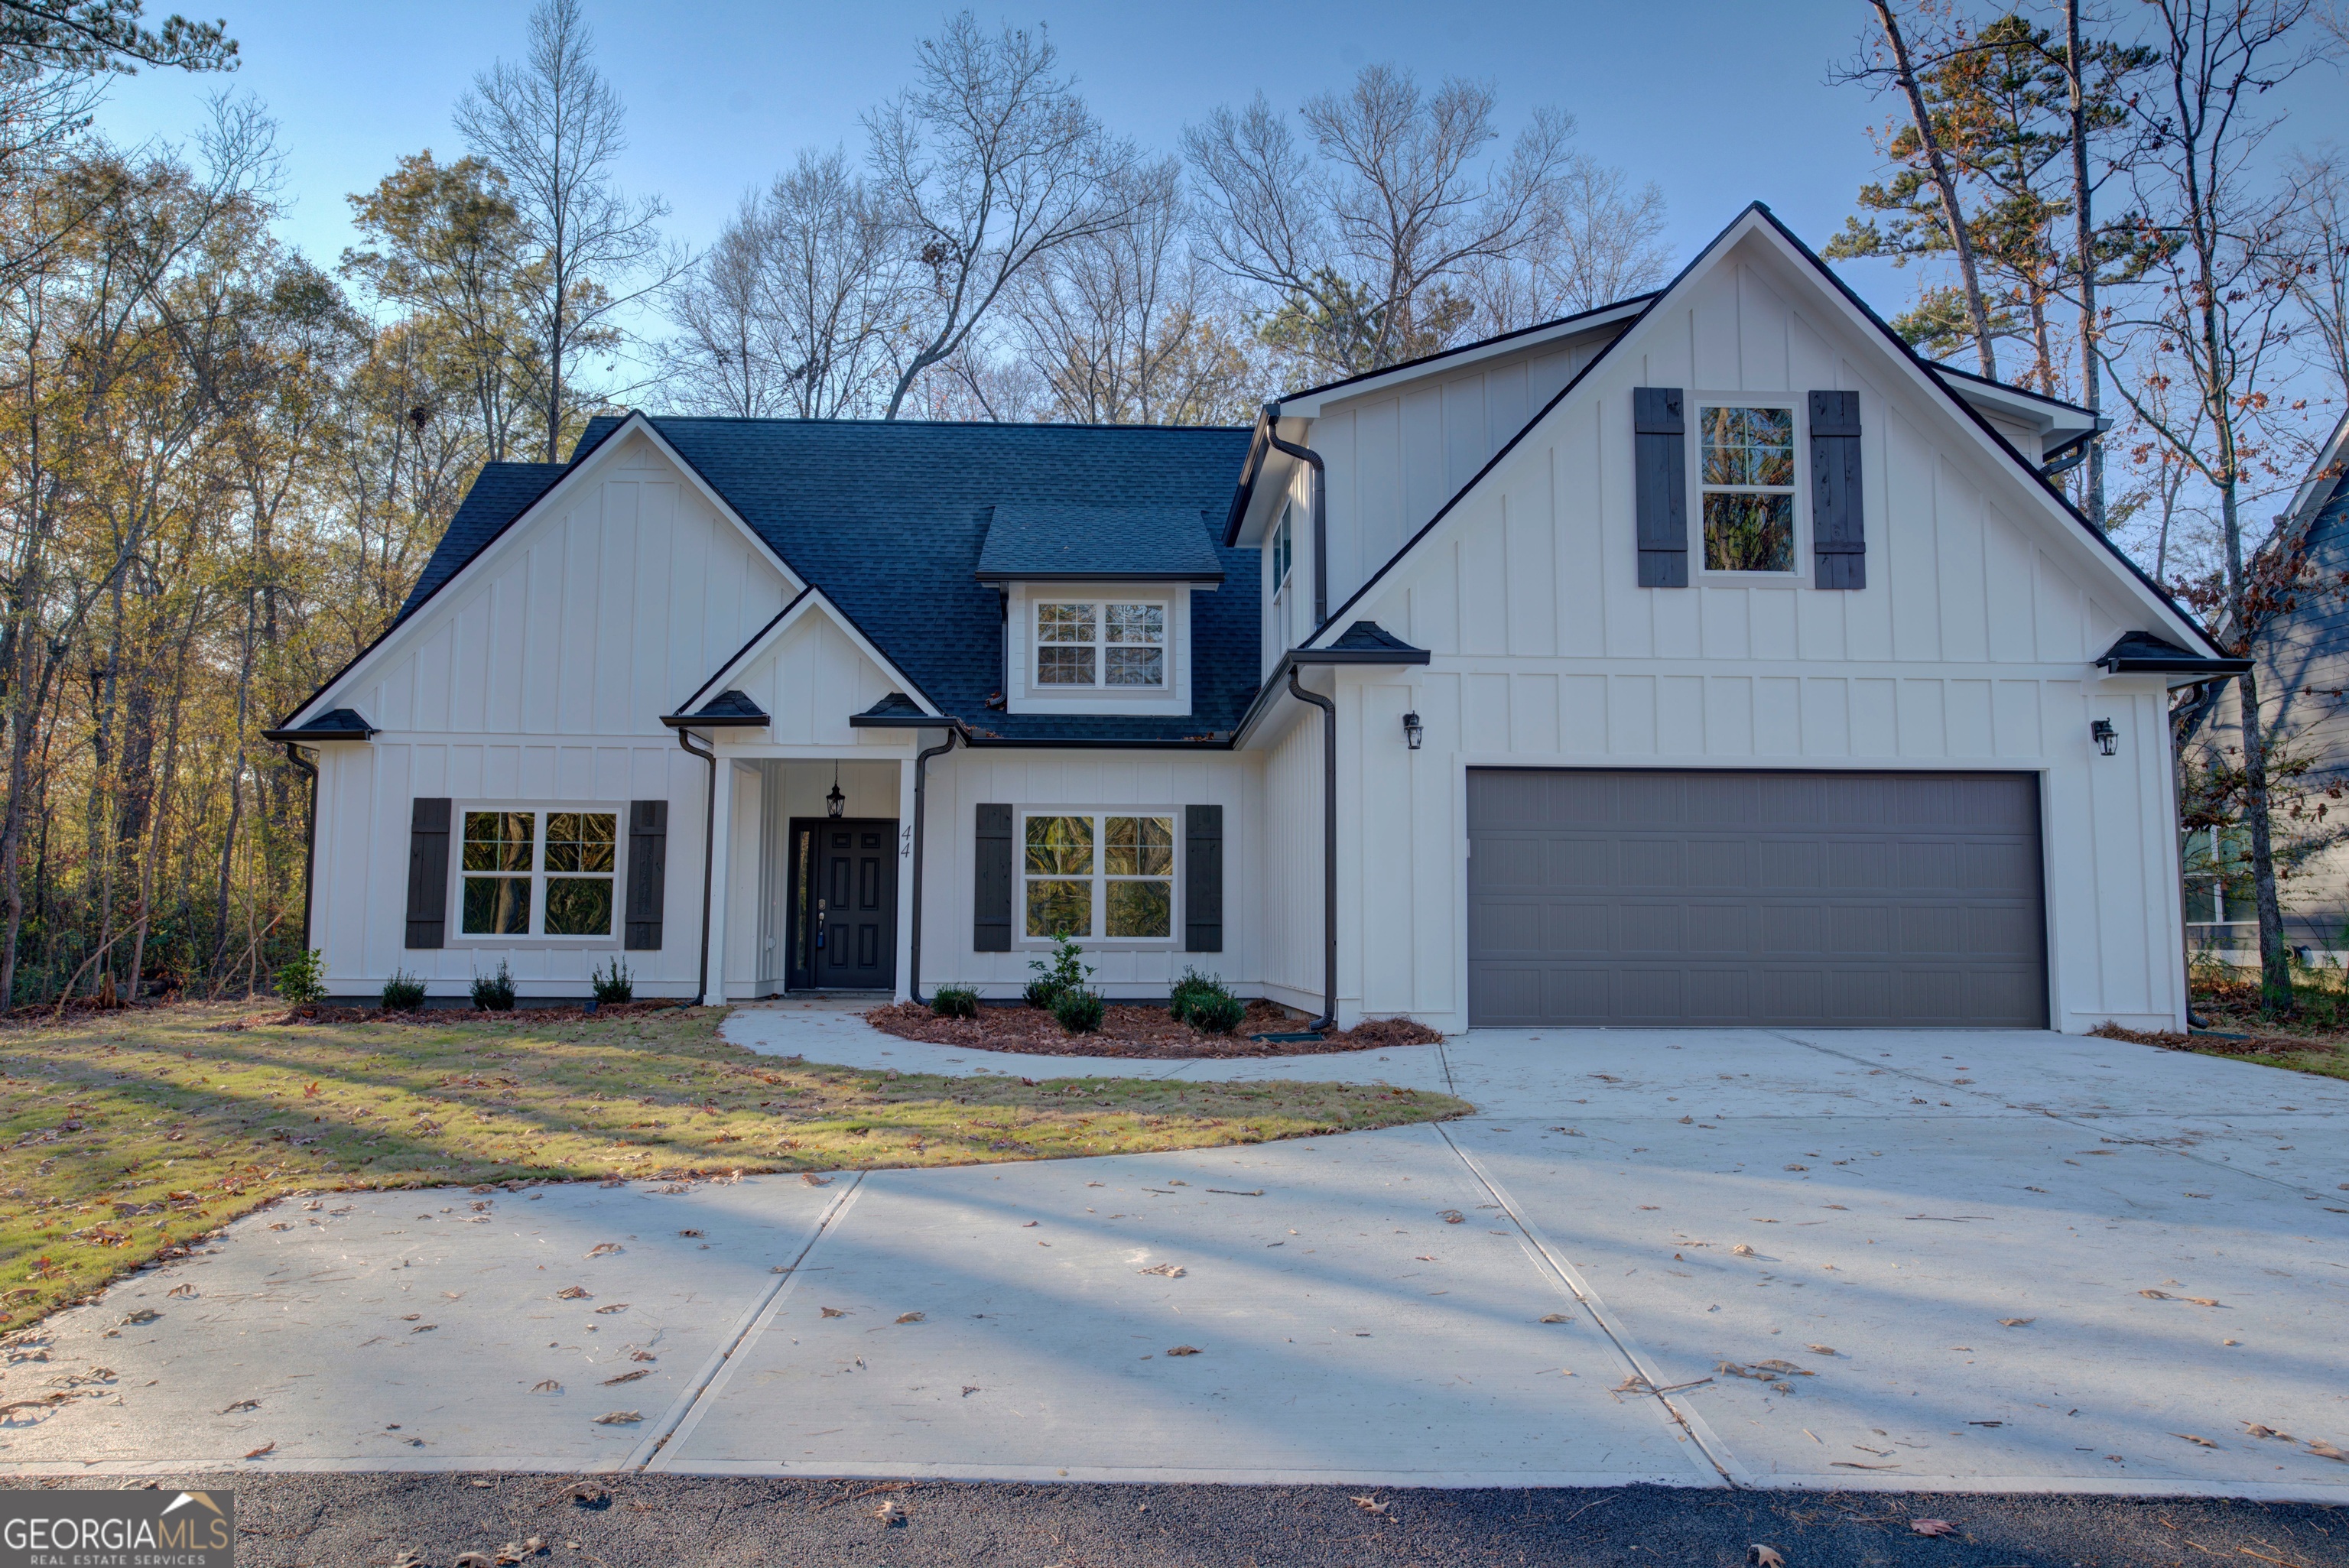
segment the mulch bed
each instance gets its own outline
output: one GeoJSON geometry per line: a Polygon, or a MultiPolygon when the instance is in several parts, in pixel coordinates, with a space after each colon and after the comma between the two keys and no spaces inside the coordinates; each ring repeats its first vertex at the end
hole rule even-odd
{"type": "Polygon", "coordinates": [[[977,1019],[943,1018],[918,1004],[900,1003],[873,1008],[864,1016],[874,1027],[899,1037],[946,1046],[1037,1055],[1167,1058],[1219,1058],[1343,1053],[1400,1046],[1433,1044],[1443,1038],[1438,1032],[1409,1020],[1371,1020],[1346,1032],[1331,1032],[1314,1041],[1259,1042],[1249,1037],[1257,1033],[1296,1032],[1307,1019],[1262,999],[1250,1002],[1240,1027],[1229,1036],[1209,1034],[1174,1020],[1163,1006],[1108,1005],[1100,1033],[1071,1036],[1047,1011],[1027,1006],[982,1006],[977,1019]]]}
{"type": "Polygon", "coordinates": [[[2342,1052],[2341,1045],[2313,1039],[2273,1035],[2231,1037],[2202,1033],[2189,1035],[2162,1031],[2139,1031],[2108,1022],[2088,1032],[2097,1037],[2154,1046],[2173,1050],[2186,1050],[2211,1054],[2251,1057],[2282,1054],[2333,1055],[2342,1052]]]}

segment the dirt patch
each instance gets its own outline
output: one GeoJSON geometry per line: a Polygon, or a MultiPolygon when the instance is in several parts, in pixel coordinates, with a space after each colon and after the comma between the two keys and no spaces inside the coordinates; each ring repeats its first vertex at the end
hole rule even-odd
{"type": "Polygon", "coordinates": [[[1239,1028],[1228,1036],[1209,1034],[1174,1020],[1164,1006],[1112,1004],[1105,1008],[1102,1031],[1085,1035],[1069,1035],[1048,1012],[1027,1006],[981,1006],[977,1019],[942,1018],[918,1004],[901,1003],[873,1008],[864,1016],[874,1027],[899,1037],[947,1046],[1027,1054],[1173,1059],[1255,1057],[1306,1054],[1332,1054],[1439,1042],[1440,1033],[1410,1020],[1371,1020],[1349,1030],[1302,1041],[1256,1041],[1252,1035],[1299,1031],[1306,1020],[1262,999],[1250,1002],[1239,1028]]]}

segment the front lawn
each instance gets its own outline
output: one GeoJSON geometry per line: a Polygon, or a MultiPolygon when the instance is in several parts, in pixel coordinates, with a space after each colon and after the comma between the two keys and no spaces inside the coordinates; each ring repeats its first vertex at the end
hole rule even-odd
{"type": "Polygon", "coordinates": [[[339,1189],[941,1165],[1209,1147],[1442,1119],[1469,1109],[1450,1096],[1383,1088],[1305,1083],[1227,1084],[1134,1079],[959,1078],[831,1067],[749,1054],[717,1037],[722,1009],[648,1009],[595,1018],[444,1013],[289,1024],[243,1007],[181,1004],[0,1028],[0,1330],[18,1326],[282,1195],[339,1189]]]}

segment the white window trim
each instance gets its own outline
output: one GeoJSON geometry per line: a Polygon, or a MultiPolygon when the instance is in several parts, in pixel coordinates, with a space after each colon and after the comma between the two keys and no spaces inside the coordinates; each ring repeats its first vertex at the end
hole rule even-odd
{"type": "Polygon", "coordinates": [[[1806,399],[1795,394],[1726,391],[1692,393],[1689,396],[1685,460],[1689,478],[1689,521],[1692,579],[1713,585],[1799,588],[1810,585],[1816,573],[1807,569],[1811,559],[1809,447],[1806,399]],[[1704,565],[1703,496],[1708,488],[1751,489],[1759,487],[1707,487],[1702,477],[1702,410],[1708,407],[1785,408],[1791,414],[1794,456],[1792,565],[1785,572],[1716,570],[1704,565]]]}
{"type": "Polygon", "coordinates": [[[550,801],[543,799],[460,799],[453,801],[450,851],[450,873],[443,941],[444,947],[512,951],[605,949],[618,951],[624,935],[626,887],[629,837],[627,803],[608,801],[550,801]],[[528,934],[469,934],[463,930],[464,865],[463,861],[465,813],[484,811],[535,814],[533,849],[531,931],[528,934]],[[550,814],[571,812],[607,814],[615,816],[615,864],[613,873],[613,927],[606,933],[585,935],[547,935],[543,933],[547,873],[544,868],[546,846],[545,818],[550,814]]]}
{"type": "Polygon", "coordinates": [[[1071,714],[1181,717],[1192,710],[1190,608],[1198,585],[1165,582],[1125,583],[1098,582],[1013,583],[1008,585],[1004,637],[1006,707],[1010,714],[1071,714]],[[1093,686],[1039,686],[1034,679],[1036,651],[1036,606],[1042,603],[1147,603],[1163,604],[1166,618],[1165,685],[1155,687],[1093,686]]]}
{"type": "Polygon", "coordinates": [[[1029,655],[1031,679],[1039,693],[1111,693],[1156,696],[1164,693],[1170,686],[1173,599],[1146,593],[1129,593],[1125,595],[1057,595],[1040,590],[1030,596],[1028,605],[1031,634],[1029,655]],[[1094,677],[1091,682],[1044,682],[1040,667],[1046,650],[1057,647],[1089,647],[1095,653],[1094,677]],[[1157,682],[1113,684],[1107,679],[1111,650],[1121,647],[1157,648],[1161,655],[1157,682]],[[1110,612],[1113,608],[1154,609],[1159,612],[1161,638],[1155,643],[1112,643],[1109,636],[1110,612]],[[1089,612],[1092,634],[1091,641],[1047,643],[1041,636],[1041,613],[1052,607],[1080,608],[1089,612]]]}
{"type": "Polygon", "coordinates": [[[1183,879],[1183,810],[1177,806],[1158,804],[1102,806],[1076,804],[1069,805],[1024,805],[1014,808],[1013,947],[1022,951],[1049,952],[1055,946],[1054,938],[1028,935],[1026,921],[1028,873],[1026,868],[1027,823],[1031,817],[1087,816],[1095,820],[1092,916],[1097,929],[1106,925],[1107,882],[1104,819],[1114,816],[1163,818],[1169,820],[1173,859],[1170,873],[1169,934],[1164,937],[1117,937],[1081,935],[1075,939],[1086,951],[1180,951],[1185,939],[1183,879]]]}

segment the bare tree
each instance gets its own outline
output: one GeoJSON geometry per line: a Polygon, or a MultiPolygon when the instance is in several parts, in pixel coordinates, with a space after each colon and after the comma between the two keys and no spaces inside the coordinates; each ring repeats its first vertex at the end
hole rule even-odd
{"type": "MultiPolygon", "coordinates": [[[[2308,35],[2314,0],[2151,0],[2162,85],[2139,102],[2147,148],[2136,170],[2147,283],[2141,307],[2115,318],[2121,346],[2146,345],[2177,366],[2180,407],[2165,409],[2116,379],[2139,421],[2195,472],[2215,495],[2222,537],[2221,579],[2215,596],[2224,634],[2243,651],[2282,601],[2253,580],[2244,537],[2242,504],[2256,492],[2261,430],[2279,351],[2291,339],[2287,314],[2299,263],[2292,250],[2285,199],[2259,183],[2249,156],[2274,126],[2259,103],[2262,95],[2322,56],[2308,35]],[[2199,429],[2179,416],[2190,406],[2199,429]]],[[[2240,796],[2251,848],[2265,1004],[2283,1013],[2293,1007],[2271,836],[2268,744],[2255,671],[2238,677],[2242,759],[2240,796]]]]}
{"type": "Polygon", "coordinates": [[[2349,175],[2339,154],[2329,152],[2297,159],[2291,179],[2301,198],[2293,216],[2296,253],[2302,265],[2292,284],[2302,313],[2314,338],[2319,368],[2330,378],[2332,395],[2349,403],[2349,175]]]}
{"type": "Polygon", "coordinates": [[[1013,317],[1025,356],[1047,386],[1054,416],[1076,422],[1185,424],[1245,421],[1263,391],[1258,370],[1229,325],[1233,313],[1216,275],[1191,252],[1179,163],[1171,159],[1143,167],[1136,220],[1127,226],[1062,247],[1025,280],[1015,296],[1013,317]]]}
{"type": "Polygon", "coordinates": [[[966,11],[916,47],[916,85],[867,117],[872,167],[903,234],[928,276],[908,317],[885,417],[895,418],[923,373],[961,354],[1021,275],[1060,247],[1122,228],[1134,217],[1134,182],[1125,177],[1136,157],[1131,146],[1107,137],[1057,64],[1057,52],[1044,33],[1009,28],[991,36],[966,11]]]}
{"type": "Polygon", "coordinates": [[[1524,248],[1515,256],[1491,258],[1468,268],[1468,291],[1481,307],[1480,331],[1503,332],[1624,299],[1658,283],[1666,275],[1671,255],[1661,242],[1667,215],[1663,193],[1653,182],[1634,189],[1623,172],[1576,153],[1546,194],[1540,217],[1524,248]]]}
{"type": "Polygon", "coordinates": [[[1497,139],[1492,88],[1453,77],[1425,96],[1409,71],[1375,64],[1361,69],[1349,92],[1317,95],[1301,110],[1314,152],[1310,157],[1261,95],[1243,112],[1222,107],[1184,134],[1184,148],[1201,188],[1209,254],[1233,277],[1270,292],[1278,304],[1265,335],[1319,371],[1343,375],[1381,366],[1444,346],[1475,318],[1475,304],[1465,294],[1472,268],[1525,256],[1555,208],[1574,127],[1570,115],[1537,109],[1496,167],[1479,162],[1486,145],[1497,139]]]}
{"type": "Polygon", "coordinates": [[[615,313],[673,283],[684,262],[663,246],[657,226],[667,209],[657,197],[631,199],[618,191],[611,168],[626,146],[624,105],[593,62],[593,38],[576,0],[542,0],[530,15],[530,50],[520,65],[501,61],[480,76],[455,109],[455,124],[476,153],[501,170],[527,240],[524,288],[539,403],[544,422],[543,461],[558,461],[562,438],[582,399],[573,386],[579,357],[612,349],[620,340],[615,313]]]}

